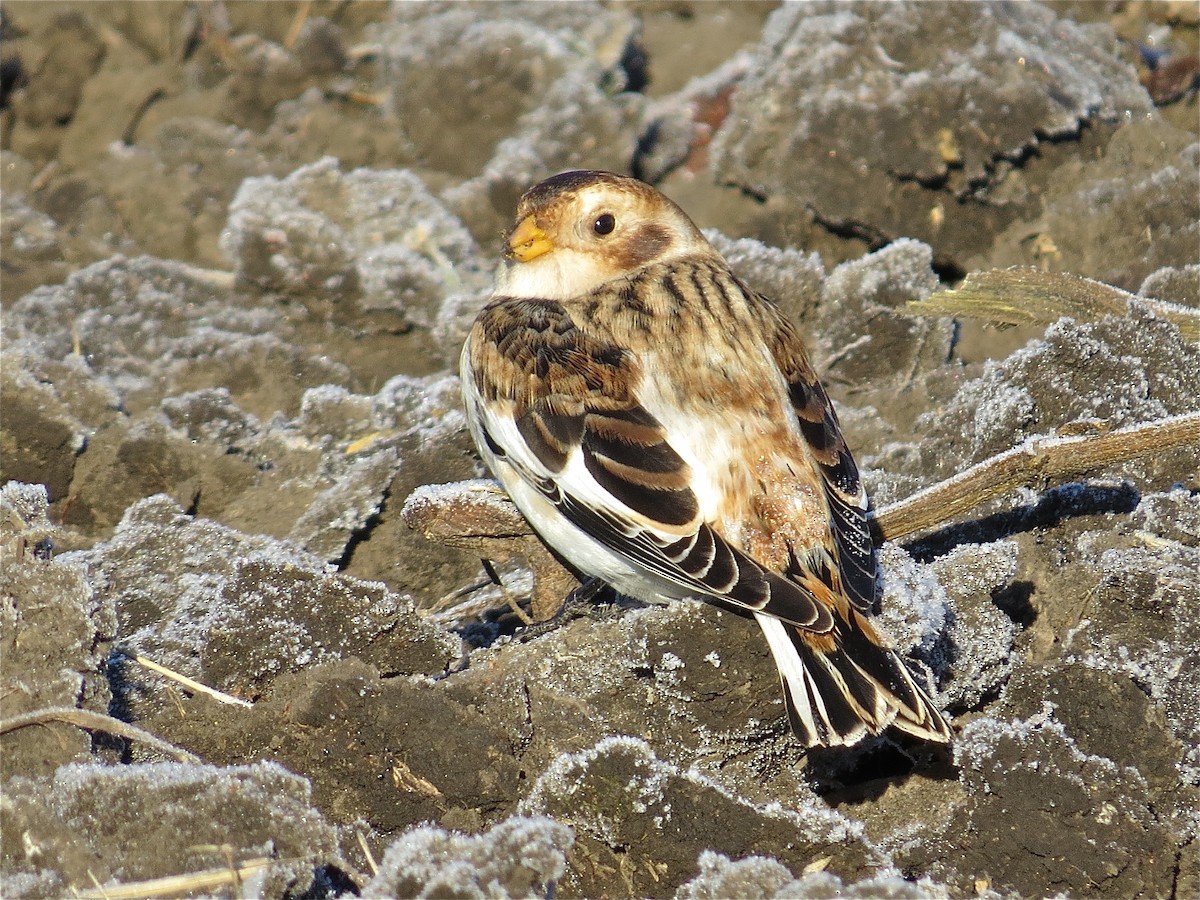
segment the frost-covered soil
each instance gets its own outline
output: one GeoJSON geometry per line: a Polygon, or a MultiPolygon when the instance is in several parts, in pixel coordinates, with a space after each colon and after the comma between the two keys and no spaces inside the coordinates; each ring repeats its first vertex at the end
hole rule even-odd
{"type": "MultiPolygon", "coordinates": [[[[169,875],[215,872],[203,894],[282,896],[860,896],[1197,896],[1200,892],[1200,449],[1176,449],[1098,471],[1084,482],[1010,494],[929,536],[883,548],[884,628],[934,681],[959,733],[949,753],[887,739],[803,758],[790,737],[770,656],[753,623],[698,603],[648,609],[602,596],[594,613],[528,639],[472,554],[425,541],[399,514],[415,488],[482,476],[465,431],[453,366],[519,193],[545,175],[573,166],[633,171],[656,182],[688,209],[739,271],[800,321],[878,504],[896,500],[1034,435],[1104,431],[1200,408],[1200,349],[1136,300],[1124,315],[1007,330],[904,315],[899,309],[969,271],[1020,263],[1100,279],[1141,295],[1200,308],[1200,214],[1195,94],[1156,108],[1141,84],[1140,46],[1176,61],[1197,50],[1194,4],[839,4],[385,5],[317,2],[299,24],[295,4],[5,4],[4,84],[22,74],[2,116],[2,454],[0,603],[1,719],[51,707],[107,712],[195,755],[182,763],[146,744],[54,721],[2,733],[2,896],[59,897],[169,875]],[[137,653],[253,705],[223,705],[135,664],[137,653]]],[[[530,574],[514,559],[500,568],[512,594],[529,591],[530,574]]]]}

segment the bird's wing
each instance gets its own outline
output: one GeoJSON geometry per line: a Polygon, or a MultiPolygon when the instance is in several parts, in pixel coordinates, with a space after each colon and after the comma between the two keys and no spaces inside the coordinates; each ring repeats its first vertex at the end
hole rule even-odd
{"type": "Polygon", "coordinates": [[[697,498],[691,486],[692,470],[670,444],[666,430],[637,400],[633,388],[641,376],[634,355],[580,330],[560,303],[504,298],[489,305],[478,317],[464,355],[464,384],[476,397],[469,402],[478,432],[490,451],[514,469],[522,479],[548,499],[574,525],[638,567],[681,588],[681,593],[705,596],[768,615],[817,633],[834,627],[830,610],[803,586],[766,569],[733,547],[700,518],[697,498]]]}
{"type": "MultiPolygon", "coordinates": [[[[778,314],[771,348],[777,364],[787,381],[789,396],[810,456],[820,476],[830,513],[833,563],[840,575],[841,588],[854,607],[865,613],[873,612],[875,603],[877,558],[867,519],[869,502],[856,465],[842,435],[834,408],[808,360],[795,326],[778,314]]],[[[806,568],[805,556],[802,551],[798,556],[800,569],[806,568]]],[[[797,578],[815,573],[799,571],[790,574],[797,578]]],[[[812,565],[819,567],[825,562],[814,557],[812,565]]]]}

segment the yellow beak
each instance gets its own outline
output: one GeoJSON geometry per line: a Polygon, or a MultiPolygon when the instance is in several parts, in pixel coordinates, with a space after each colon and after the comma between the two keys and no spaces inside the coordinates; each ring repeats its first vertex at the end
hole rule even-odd
{"type": "Polygon", "coordinates": [[[508,257],[521,262],[527,262],[554,249],[554,245],[549,237],[536,223],[535,216],[531,215],[524,218],[508,236],[508,257]]]}

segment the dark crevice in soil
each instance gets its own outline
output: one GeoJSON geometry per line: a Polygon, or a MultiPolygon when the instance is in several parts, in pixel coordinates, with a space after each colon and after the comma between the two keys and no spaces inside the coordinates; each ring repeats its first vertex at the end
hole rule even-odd
{"type": "Polygon", "coordinates": [[[939,253],[935,247],[931,267],[940,280],[948,286],[952,287],[962,281],[968,273],[967,269],[956,260],[939,253]]]}
{"type": "Polygon", "coordinates": [[[855,221],[835,221],[821,215],[815,208],[809,207],[814,217],[815,222],[835,237],[852,240],[858,240],[866,243],[872,252],[890,243],[895,238],[886,234],[868,223],[855,221]]]}
{"type": "Polygon", "coordinates": [[[1037,618],[1037,612],[1031,601],[1034,590],[1033,582],[1019,580],[1013,582],[993,594],[992,599],[994,604],[1012,621],[1023,629],[1031,626],[1037,618]]]}
{"type": "Polygon", "coordinates": [[[816,792],[834,808],[844,804],[855,804],[878,799],[892,786],[917,775],[940,780],[957,780],[958,770],[951,762],[949,750],[918,743],[903,735],[890,733],[871,740],[856,752],[821,750],[809,751],[809,767],[804,774],[816,792]]]}
{"type": "Polygon", "coordinates": [[[334,563],[338,571],[346,571],[351,564],[355,552],[359,545],[369,540],[373,531],[381,522],[389,501],[391,489],[389,485],[382,493],[377,511],[368,517],[359,528],[351,532],[341,556],[334,563]]]}
{"type": "Polygon", "coordinates": [[[161,100],[165,99],[167,95],[164,90],[158,90],[151,93],[131,118],[121,139],[123,144],[131,147],[134,143],[134,138],[143,119],[150,109],[161,100]]]}

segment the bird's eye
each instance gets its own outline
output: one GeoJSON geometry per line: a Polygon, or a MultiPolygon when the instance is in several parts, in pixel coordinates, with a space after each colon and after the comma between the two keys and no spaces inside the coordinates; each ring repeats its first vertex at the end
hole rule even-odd
{"type": "Polygon", "coordinates": [[[615,217],[609,213],[603,213],[597,217],[593,224],[593,229],[596,234],[603,236],[612,233],[616,225],[615,217]]]}

